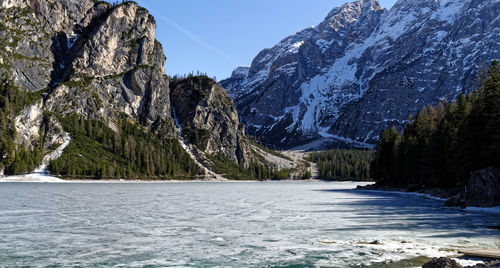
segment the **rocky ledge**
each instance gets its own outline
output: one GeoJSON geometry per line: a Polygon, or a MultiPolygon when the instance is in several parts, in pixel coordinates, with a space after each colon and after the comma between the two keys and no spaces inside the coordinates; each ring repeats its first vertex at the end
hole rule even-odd
{"type": "Polygon", "coordinates": [[[455,260],[451,258],[445,257],[442,257],[438,258],[433,258],[433,259],[422,266],[424,268],[483,268],[490,267],[492,268],[496,267],[500,267],[500,260],[489,259],[485,259],[484,258],[483,263],[476,264],[471,266],[463,266],[460,264],[455,260]]]}

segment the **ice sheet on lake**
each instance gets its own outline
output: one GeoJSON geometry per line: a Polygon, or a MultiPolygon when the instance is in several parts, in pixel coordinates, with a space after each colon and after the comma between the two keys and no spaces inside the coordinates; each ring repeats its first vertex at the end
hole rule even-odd
{"type": "Polygon", "coordinates": [[[356,191],[357,183],[287,183],[280,182],[252,183],[196,183],[98,185],[94,184],[42,184],[36,187],[25,184],[5,184],[0,187],[0,252],[13,258],[1,259],[4,266],[20,266],[35,263],[42,266],[54,265],[96,267],[108,265],[129,267],[139,263],[143,266],[173,266],[178,265],[187,266],[250,267],[291,266],[365,267],[375,263],[395,262],[420,256],[436,257],[452,255],[459,249],[500,247],[498,231],[489,227],[500,221],[500,215],[485,213],[466,213],[462,210],[442,207],[442,202],[422,197],[384,192],[356,191]]]}

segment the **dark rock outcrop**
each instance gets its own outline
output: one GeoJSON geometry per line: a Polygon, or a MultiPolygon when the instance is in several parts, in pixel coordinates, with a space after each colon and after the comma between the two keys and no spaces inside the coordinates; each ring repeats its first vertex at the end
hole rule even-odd
{"type": "Polygon", "coordinates": [[[474,88],[476,79],[481,66],[500,56],[500,2],[491,0],[413,0],[400,0],[389,10],[382,9],[377,0],[359,0],[333,9],[320,25],[301,31],[284,39],[274,47],[262,50],[255,58],[250,67],[237,68],[231,77],[221,82],[235,100],[243,122],[247,127],[248,132],[278,146],[287,147],[324,137],[374,144],[382,129],[393,126],[402,127],[410,114],[416,114],[423,106],[445,100],[453,100],[461,93],[465,93],[474,88]]]}
{"type": "Polygon", "coordinates": [[[471,175],[466,184],[460,192],[448,198],[445,203],[447,206],[458,207],[487,207],[500,206],[500,169],[491,167],[489,167],[471,173],[471,175]]]}
{"type": "Polygon", "coordinates": [[[75,24],[84,18],[87,10],[94,6],[93,1],[63,0],[59,1],[43,0],[1,0],[0,5],[0,16],[1,20],[0,41],[0,78],[12,80],[14,84],[27,91],[36,91],[48,87],[60,71],[61,67],[60,56],[66,52],[68,43],[74,36],[73,28],[75,24]]]}
{"type": "Polygon", "coordinates": [[[434,258],[430,261],[422,266],[422,268],[463,268],[463,266],[459,264],[454,260],[449,258],[443,257],[439,258],[434,258]]]}
{"type": "Polygon", "coordinates": [[[468,206],[484,207],[499,206],[500,204],[500,169],[490,167],[473,172],[470,177],[467,184],[465,196],[465,205],[468,206]]]}

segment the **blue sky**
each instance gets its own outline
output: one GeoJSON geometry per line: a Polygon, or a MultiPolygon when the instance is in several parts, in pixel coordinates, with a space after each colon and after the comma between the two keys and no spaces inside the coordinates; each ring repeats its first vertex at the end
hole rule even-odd
{"type": "MultiPolygon", "coordinates": [[[[164,51],[167,57],[166,73],[170,75],[181,74],[197,71],[205,72],[211,77],[215,76],[219,80],[229,77],[234,68],[240,66],[249,66],[252,60],[260,50],[272,46],[287,36],[312,25],[316,25],[321,22],[331,9],[346,2],[345,0],[314,0],[310,1],[300,0],[203,0],[136,0],[140,5],[150,10],[157,22],[157,38],[163,45],[164,51]]],[[[389,9],[397,0],[380,0],[381,5],[389,9]]]]}

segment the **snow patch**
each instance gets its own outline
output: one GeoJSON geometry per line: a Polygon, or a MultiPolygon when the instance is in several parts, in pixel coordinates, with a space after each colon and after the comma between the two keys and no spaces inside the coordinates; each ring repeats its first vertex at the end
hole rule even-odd
{"type": "Polygon", "coordinates": [[[274,71],[274,73],[284,73],[288,76],[289,76],[295,73],[297,64],[297,62],[292,62],[281,66],[274,71]]]}
{"type": "Polygon", "coordinates": [[[386,38],[390,38],[393,40],[395,40],[405,33],[412,25],[413,27],[416,17],[414,13],[407,14],[403,16],[398,13],[390,13],[385,19],[384,23],[381,25],[377,34],[386,38]]]}
{"type": "Polygon", "coordinates": [[[369,149],[373,148],[376,146],[375,145],[363,142],[361,142],[348,138],[336,135],[330,134],[323,130],[326,130],[324,129],[323,129],[318,133],[322,136],[326,138],[332,138],[336,140],[341,141],[355,145],[360,148],[369,149]]]}
{"type": "Polygon", "coordinates": [[[458,263],[464,267],[475,266],[480,264],[484,264],[484,262],[483,260],[473,259],[454,258],[453,258],[453,260],[454,260],[458,263]]]}
{"type": "MultiPolygon", "coordinates": [[[[326,41],[328,40],[321,39],[316,41],[316,45],[319,47],[323,54],[328,48],[330,48],[334,41],[335,40],[326,41]]],[[[340,42],[339,44],[340,46],[342,42],[340,42]]]]}
{"type": "Polygon", "coordinates": [[[348,100],[357,99],[361,95],[352,95],[347,92],[339,92],[335,90],[335,85],[345,85],[359,83],[358,79],[356,78],[357,64],[352,62],[353,59],[357,58],[360,54],[358,49],[353,49],[348,52],[346,56],[336,61],[325,74],[321,74],[304,83],[299,87],[302,94],[299,104],[293,108],[293,123],[288,130],[297,126],[305,132],[313,131],[317,125],[319,117],[323,111],[328,110],[328,113],[334,117],[337,115],[339,108],[348,100]],[[328,103],[328,100],[340,105],[333,107],[331,105],[325,108],[324,104],[328,103]],[[299,111],[305,108],[303,114],[299,111]],[[299,117],[300,114],[304,116],[299,117]]]}
{"type": "Polygon", "coordinates": [[[263,58],[258,61],[260,63],[264,62],[272,58],[272,56],[269,52],[268,54],[266,54],[263,58]]]}
{"type": "Polygon", "coordinates": [[[288,51],[293,54],[295,53],[299,53],[298,52],[300,48],[304,43],[304,41],[301,41],[297,42],[293,44],[292,43],[292,48],[288,51]]]}
{"type": "Polygon", "coordinates": [[[441,31],[437,31],[435,37],[436,41],[441,42],[448,34],[448,32],[443,30],[439,30],[441,31]]]}
{"type": "Polygon", "coordinates": [[[240,79],[242,79],[247,78],[250,70],[250,67],[237,67],[233,72],[231,78],[240,79]]]}
{"type": "Polygon", "coordinates": [[[69,133],[65,132],[64,134],[63,132],[63,142],[59,147],[49,154],[44,156],[42,163],[39,167],[34,170],[34,173],[39,175],[44,174],[48,174],[48,166],[50,162],[50,161],[58,159],[62,155],[64,150],[70,143],[72,139],[69,133]]]}
{"type": "Polygon", "coordinates": [[[68,50],[71,49],[78,39],[80,35],[73,32],[70,37],[70,38],[67,39],[67,48],[68,50]]]}
{"type": "Polygon", "coordinates": [[[210,170],[197,160],[197,159],[185,141],[182,134],[182,127],[180,124],[176,115],[174,107],[172,105],[172,111],[174,122],[178,130],[179,141],[180,141],[181,146],[196,164],[205,171],[205,174],[214,174],[210,170]]]}
{"type": "Polygon", "coordinates": [[[466,1],[462,0],[439,0],[439,7],[437,11],[433,14],[431,18],[437,20],[444,21],[450,24],[454,24],[454,23],[461,11],[464,7],[466,1]]]}
{"type": "Polygon", "coordinates": [[[41,183],[55,183],[68,182],[59,178],[44,174],[27,174],[29,175],[11,176],[0,179],[0,183],[12,183],[23,182],[27,182],[34,183],[32,182],[41,183]]]}
{"type": "Polygon", "coordinates": [[[41,165],[35,169],[33,173],[25,175],[11,176],[0,179],[0,182],[40,182],[49,183],[66,182],[60,178],[54,177],[49,175],[48,168],[50,161],[57,159],[61,156],[64,150],[71,142],[71,138],[70,134],[65,132],[63,135],[63,143],[59,147],[49,154],[44,156],[43,160],[41,165]]]}

